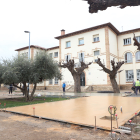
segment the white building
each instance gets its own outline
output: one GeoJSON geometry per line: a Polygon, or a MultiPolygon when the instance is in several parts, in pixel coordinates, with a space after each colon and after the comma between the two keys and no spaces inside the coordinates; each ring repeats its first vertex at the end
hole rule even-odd
{"type": "MultiPolygon", "coordinates": [[[[81,76],[81,86],[92,86],[94,90],[111,90],[111,85],[109,77],[105,72],[101,71],[101,67],[96,64],[97,57],[101,58],[101,60],[107,68],[111,69],[110,61],[114,58],[116,62],[121,60],[126,62],[121,68],[122,72],[115,77],[121,89],[130,89],[132,84],[133,78],[135,81],[138,77],[140,80],[140,65],[139,67],[140,59],[140,51],[137,51],[137,47],[133,45],[133,31],[136,36],[138,41],[140,42],[140,28],[123,32],[119,32],[111,23],[106,23],[108,24],[104,24],[97,26],[93,27],[70,33],[65,34],[65,30],[61,30],[61,36],[54,37],[59,40],[59,46],[46,49],[38,46],[31,46],[31,57],[32,59],[37,52],[37,50],[41,48],[44,51],[48,52],[52,57],[58,61],[65,61],[67,57],[71,60],[73,57],[78,67],[78,63],[82,58],[85,62],[85,63],[93,61],[93,64],[89,65],[89,68],[84,70],[83,74],[81,76]]],[[[74,85],[74,81],[73,78],[68,70],[63,68],[62,71],[63,77],[62,81],[57,81],[57,79],[46,81],[37,85],[39,89],[47,87],[47,89],[56,89],[61,88],[62,82],[65,81],[67,85],[74,85]]],[[[28,52],[28,47],[24,47],[16,50],[20,54],[28,52]]]]}

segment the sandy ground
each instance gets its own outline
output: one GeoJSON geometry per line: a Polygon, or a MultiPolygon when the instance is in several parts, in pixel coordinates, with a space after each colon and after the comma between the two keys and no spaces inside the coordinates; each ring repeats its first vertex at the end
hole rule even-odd
{"type": "MultiPolygon", "coordinates": [[[[0,112],[0,139],[5,140],[111,140],[110,136],[108,131],[98,130],[95,131],[94,129],[82,127],[79,126],[62,123],[46,120],[30,117],[26,116],[18,115],[11,113],[4,112],[0,112]]],[[[140,138],[140,134],[138,131],[136,134],[130,135],[122,134],[124,135],[118,134],[116,134],[116,137],[111,139],[117,140],[118,138],[122,138],[119,140],[131,140],[134,136],[140,138]]]]}
{"type": "MultiPolygon", "coordinates": [[[[111,138],[108,131],[98,130],[94,131],[96,130],[90,128],[77,126],[64,123],[62,123],[46,120],[36,118],[25,116],[15,114],[6,112],[0,112],[0,139],[3,140],[118,140],[116,139],[120,138],[120,140],[138,140],[138,137],[140,139],[140,131],[136,133],[133,130],[132,135],[129,135],[116,133],[116,137],[115,138],[111,138]]],[[[138,115],[137,120],[137,121],[140,125],[140,118],[138,115]]],[[[5,96],[9,97],[9,95],[5,93],[5,96]]],[[[135,119],[131,121],[135,123],[135,119]]],[[[3,98],[3,96],[1,93],[1,98],[3,98]]],[[[126,127],[130,127],[129,125],[126,127]]]]}

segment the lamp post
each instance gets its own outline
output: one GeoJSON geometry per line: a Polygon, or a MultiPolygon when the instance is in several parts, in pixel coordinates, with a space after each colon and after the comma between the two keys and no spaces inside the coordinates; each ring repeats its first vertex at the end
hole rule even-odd
{"type": "MultiPolygon", "coordinates": [[[[30,31],[24,31],[25,33],[29,33],[29,45],[28,56],[29,61],[30,59],[30,31]]],[[[28,84],[28,95],[29,93],[29,82],[28,84]]]]}

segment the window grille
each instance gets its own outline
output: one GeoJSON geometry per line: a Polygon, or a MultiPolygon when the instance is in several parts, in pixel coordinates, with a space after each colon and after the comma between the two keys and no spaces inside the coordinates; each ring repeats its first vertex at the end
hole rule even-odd
{"type": "Polygon", "coordinates": [[[126,70],[126,82],[132,82],[134,78],[133,70],[126,70]]]}
{"type": "Polygon", "coordinates": [[[128,45],[131,44],[131,38],[126,38],[128,39],[124,39],[124,45],[128,45]]]}

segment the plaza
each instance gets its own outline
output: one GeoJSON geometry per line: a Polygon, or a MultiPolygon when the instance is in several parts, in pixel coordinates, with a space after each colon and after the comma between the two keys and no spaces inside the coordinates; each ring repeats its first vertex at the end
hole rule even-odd
{"type": "MultiPolygon", "coordinates": [[[[74,99],[62,101],[45,103],[15,107],[5,109],[9,112],[13,112],[21,114],[29,115],[33,116],[34,115],[42,118],[59,121],[64,122],[81,125],[94,127],[95,125],[95,115],[96,117],[96,122],[97,128],[101,128],[103,129],[110,130],[110,127],[111,123],[110,119],[107,120],[102,118],[106,116],[110,116],[109,112],[108,111],[108,107],[111,105],[116,106],[117,108],[116,114],[118,115],[118,126],[122,126],[123,125],[130,119],[134,116],[137,111],[137,114],[140,110],[140,97],[123,97],[119,95],[114,96],[113,94],[97,95],[95,93],[95,95],[87,97],[81,97],[74,99]],[[122,111],[121,113],[120,107],[122,107],[122,111]],[[33,107],[35,107],[34,111],[33,107]]],[[[116,120],[113,120],[113,128],[117,128],[117,124],[116,120]]]]}

